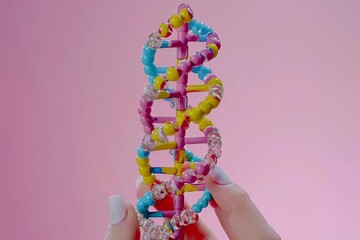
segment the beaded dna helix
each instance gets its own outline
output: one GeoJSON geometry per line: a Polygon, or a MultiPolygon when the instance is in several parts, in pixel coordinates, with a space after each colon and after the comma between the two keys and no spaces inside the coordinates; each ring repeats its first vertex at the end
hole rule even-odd
{"type": "Polygon", "coordinates": [[[144,94],[140,99],[138,110],[145,134],[137,151],[136,161],[139,167],[139,172],[143,177],[144,184],[150,185],[151,190],[137,201],[137,211],[139,223],[143,231],[142,239],[183,239],[185,227],[198,221],[198,214],[207,206],[212,197],[205,187],[204,178],[220,157],[222,144],[221,136],[218,130],[206,116],[218,106],[223,97],[223,85],[221,80],[207,67],[202,64],[216,57],[221,46],[218,36],[212,29],[204,24],[193,19],[193,12],[189,5],[184,3],[178,7],[178,12],[169,18],[166,23],[161,23],[157,32],[150,34],[143,48],[142,62],[144,66],[144,71],[148,75],[149,85],[144,89],[144,94]],[[177,65],[168,67],[158,67],[154,64],[156,51],[160,48],[176,48],[177,65]],[[151,167],[149,158],[151,151],[169,150],[172,157],[173,167],[151,167]],[[151,112],[154,100],[163,99],[170,102],[170,106],[176,111],[175,117],[153,117],[151,112]],[[171,195],[173,199],[173,210],[167,211],[158,211],[150,212],[148,208],[155,205],[171,195]],[[208,151],[203,158],[196,156],[190,151],[184,148],[186,144],[208,144],[208,151]],[[203,194],[189,210],[185,208],[184,193],[203,190],[203,194]],[[188,103],[187,93],[208,92],[208,96],[195,107],[191,107],[188,103]],[[196,123],[204,137],[186,137],[186,131],[191,123],[196,123]],[[188,42],[206,42],[206,47],[199,52],[196,52],[189,57],[189,51],[188,42]],[[188,76],[190,72],[197,74],[203,84],[193,85],[188,85],[188,76]],[[170,181],[163,181],[156,178],[155,174],[167,174],[172,175],[170,181]],[[161,225],[157,225],[150,218],[160,217],[168,219],[161,225]],[[173,29],[177,31],[177,40],[172,40],[165,39],[171,36],[173,29]],[[176,83],[176,90],[170,87],[170,82],[176,83]],[[174,141],[169,141],[168,136],[174,136],[174,141]]]}

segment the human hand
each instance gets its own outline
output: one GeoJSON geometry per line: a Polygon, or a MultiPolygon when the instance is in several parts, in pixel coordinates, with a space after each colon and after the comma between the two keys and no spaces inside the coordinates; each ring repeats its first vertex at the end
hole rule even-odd
{"type": "MultiPolygon", "coordinates": [[[[232,183],[230,179],[220,167],[216,166],[210,172],[206,179],[206,186],[213,196],[213,200],[210,203],[214,209],[217,216],[229,239],[242,240],[280,240],[280,236],[272,229],[250,198],[246,191],[241,188],[236,184],[232,183]]],[[[140,239],[140,235],[139,226],[136,213],[133,207],[124,201],[119,195],[109,197],[110,222],[107,234],[104,240],[121,240],[140,239]]],[[[185,234],[185,239],[216,239],[215,235],[208,229],[200,218],[199,221],[186,227],[185,234]]],[[[170,210],[172,207],[173,198],[170,196],[163,201],[159,202],[155,207],[159,210],[170,210]]],[[[143,183],[138,184],[137,195],[140,197],[151,188],[143,183]]]]}

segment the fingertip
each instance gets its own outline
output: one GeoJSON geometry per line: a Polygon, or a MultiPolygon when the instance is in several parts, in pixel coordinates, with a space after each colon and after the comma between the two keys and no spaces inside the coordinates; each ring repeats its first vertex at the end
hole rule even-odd
{"type": "Polygon", "coordinates": [[[111,195],[108,200],[109,208],[109,220],[110,224],[116,224],[124,220],[126,216],[127,212],[127,209],[128,205],[123,198],[119,195],[111,195]]]}

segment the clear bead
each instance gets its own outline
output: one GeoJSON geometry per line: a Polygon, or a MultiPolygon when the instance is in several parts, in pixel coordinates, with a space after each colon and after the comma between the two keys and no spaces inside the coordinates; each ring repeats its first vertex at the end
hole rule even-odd
{"type": "Polygon", "coordinates": [[[215,166],[217,162],[217,158],[216,155],[209,153],[205,156],[204,162],[205,160],[205,164],[209,164],[210,167],[214,166],[214,164],[215,166]]]}
{"type": "Polygon", "coordinates": [[[189,209],[185,209],[181,212],[180,217],[181,220],[180,223],[182,226],[187,226],[187,225],[196,223],[198,219],[198,214],[193,211],[189,209]]]}
{"type": "Polygon", "coordinates": [[[209,146],[208,153],[213,154],[218,158],[220,158],[222,153],[220,148],[216,146],[209,146]]]}
{"type": "Polygon", "coordinates": [[[146,42],[147,46],[152,49],[156,49],[160,48],[162,44],[162,40],[159,38],[159,34],[156,32],[152,33],[151,33],[148,38],[146,42]]]}
{"type": "Polygon", "coordinates": [[[173,228],[176,232],[178,230],[182,227],[181,223],[181,219],[180,216],[176,215],[175,215],[171,218],[170,223],[172,224],[173,228]]]}
{"type": "Polygon", "coordinates": [[[150,231],[151,229],[155,227],[155,223],[150,219],[145,219],[144,224],[143,222],[142,228],[144,232],[145,233],[151,232],[150,231]]]}
{"type": "Polygon", "coordinates": [[[222,100],[223,96],[224,90],[222,86],[218,84],[213,85],[210,89],[209,92],[210,96],[211,95],[215,98],[220,99],[218,100],[222,100]]]}
{"type": "Polygon", "coordinates": [[[162,142],[168,142],[168,138],[167,137],[163,131],[163,127],[161,127],[163,126],[159,127],[158,131],[158,135],[162,142]]]}
{"type": "Polygon", "coordinates": [[[168,193],[170,194],[175,192],[179,190],[183,187],[184,183],[183,182],[179,176],[173,176],[170,180],[170,181],[165,184],[165,188],[168,193]]]}
{"type": "Polygon", "coordinates": [[[149,234],[151,239],[154,240],[166,240],[170,237],[169,236],[165,228],[166,227],[160,226],[162,225],[159,225],[155,226],[155,227],[151,229],[149,234]]]}
{"type": "Polygon", "coordinates": [[[208,140],[208,146],[210,147],[214,147],[212,146],[220,148],[222,147],[222,145],[221,137],[217,136],[219,135],[213,134],[211,135],[209,135],[208,140]]]}
{"type": "Polygon", "coordinates": [[[157,99],[159,92],[153,85],[149,84],[146,88],[145,86],[144,93],[144,97],[149,101],[153,101],[157,99]]]}
{"type": "Polygon", "coordinates": [[[166,189],[165,188],[165,184],[161,183],[162,184],[155,184],[155,185],[152,190],[152,196],[155,201],[163,200],[166,197],[167,193],[166,189]]]}
{"type": "Polygon", "coordinates": [[[142,140],[141,145],[142,148],[146,151],[152,151],[155,147],[156,143],[155,142],[152,138],[151,135],[145,135],[142,140]]]}

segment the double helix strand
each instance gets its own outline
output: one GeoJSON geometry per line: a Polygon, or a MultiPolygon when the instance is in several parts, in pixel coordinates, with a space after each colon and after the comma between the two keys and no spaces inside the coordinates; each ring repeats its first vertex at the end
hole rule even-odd
{"type": "Polygon", "coordinates": [[[202,64],[216,57],[221,46],[218,36],[212,29],[204,24],[193,19],[193,12],[187,4],[181,4],[178,8],[178,14],[174,14],[166,23],[161,23],[158,31],[150,35],[143,49],[142,61],[144,65],[144,71],[148,76],[149,84],[145,89],[144,94],[141,98],[138,110],[145,134],[138,149],[137,163],[144,182],[150,186],[151,190],[138,200],[137,205],[138,217],[140,225],[143,230],[143,239],[169,239],[170,235],[177,239],[183,239],[183,227],[195,223],[198,219],[198,214],[207,206],[212,197],[205,187],[204,178],[209,172],[211,167],[216,164],[221,155],[221,136],[218,130],[206,116],[218,106],[223,96],[223,83],[210,69],[202,64]],[[169,67],[158,67],[154,64],[156,51],[160,48],[176,48],[177,65],[169,67]],[[174,167],[151,167],[149,158],[151,151],[170,150],[173,157],[174,167]],[[170,101],[170,106],[176,109],[176,117],[152,117],[151,112],[154,101],[159,99],[170,101]],[[168,195],[172,195],[174,200],[173,210],[149,212],[149,207],[164,199],[168,195]],[[205,191],[199,200],[189,209],[184,209],[184,193],[195,191],[205,191]],[[208,92],[208,96],[195,107],[191,108],[188,104],[188,98],[187,93],[208,92]],[[190,151],[185,149],[185,145],[200,144],[208,144],[208,151],[203,159],[190,151]],[[192,122],[199,125],[199,129],[204,133],[204,137],[186,137],[186,131],[192,122]],[[189,51],[188,42],[206,42],[206,47],[202,50],[193,54],[189,57],[189,51]],[[205,84],[193,85],[188,85],[188,76],[190,72],[196,73],[205,84]],[[169,182],[158,180],[154,174],[168,174],[173,175],[169,182]],[[157,225],[149,218],[164,217],[171,219],[165,221],[163,225],[157,225]],[[178,40],[173,40],[164,39],[172,35],[173,28],[177,30],[178,40]],[[169,88],[169,82],[176,82],[176,89],[169,88]],[[167,136],[174,136],[174,141],[169,141],[167,136]],[[162,124],[157,128],[155,124],[162,124]]]}

